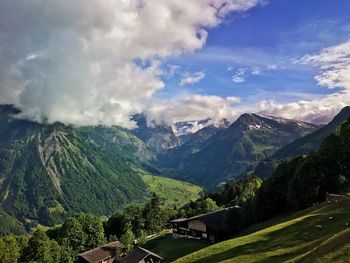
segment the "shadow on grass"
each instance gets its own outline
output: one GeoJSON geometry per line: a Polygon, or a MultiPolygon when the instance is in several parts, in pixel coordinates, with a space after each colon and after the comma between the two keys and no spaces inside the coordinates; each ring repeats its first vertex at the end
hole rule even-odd
{"type": "Polygon", "coordinates": [[[175,261],[177,259],[211,245],[212,244],[204,240],[196,240],[184,238],[173,239],[172,234],[167,234],[160,237],[153,239],[146,243],[144,247],[160,255],[164,258],[164,263],[171,262],[175,261]]]}

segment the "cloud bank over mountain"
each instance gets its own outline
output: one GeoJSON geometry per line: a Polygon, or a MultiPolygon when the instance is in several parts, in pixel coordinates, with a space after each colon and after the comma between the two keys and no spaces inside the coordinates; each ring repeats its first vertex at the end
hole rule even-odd
{"type": "Polygon", "coordinates": [[[231,97],[224,98],[217,96],[207,96],[190,94],[170,100],[163,100],[153,101],[151,105],[145,110],[145,112],[149,120],[155,120],[159,123],[166,123],[170,124],[183,121],[203,120],[209,117],[211,118],[210,123],[218,123],[224,119],[231,121],[238,117],[240,112],[236,109],[235,105],[240,101],[239,98],[231,97]]]}
{"type": "MultiPolygon", "coordinates": [[[[154,95],[165,87],[162,77],[164,61],[169,58],[200,49],[205,45],[208,33],[206,29],[219,25],[230,12],[244,12],[262,2],[258,0],[190,0],[184,1],[162,0],[89,0],[28,0],[24,1],[2,0],[0,4],[0,103],[11,103],[22,109],[22,116],[31,120],[52,122],[59,121],[78,125],[95,124],[114,124],[132,128],[135,124],[129,121],[129,115],[141,111],[154,100],[154,95]]],[[[224,103],[216,106],[226,108],[231,98],[199,97],[193,96],[194,101],[184,100],[170,104],[171,111],[179,111],[178,116],[184,115],[183,110],[173,105],[191,107],[188,103],[202,104],[201,100],[205,101],[204,106],[211,98],[216,103],[224,103]]],[[[152,110],[153,116],[167,116],[168,108],[162,113],[156,113],[156,108],[165,109],[156,103],[152,110]]],[[[212,117],[217,114],[218,108],[209,107],[206,111],[206,117],[212,117]]]]}

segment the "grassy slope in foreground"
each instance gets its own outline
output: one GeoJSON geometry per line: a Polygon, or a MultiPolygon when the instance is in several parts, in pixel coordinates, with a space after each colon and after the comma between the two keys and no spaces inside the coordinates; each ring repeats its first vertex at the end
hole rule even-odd
{"type": "Polygon", "coordinates": [[[259,226],[255,226],[245,232],[248,234],[213,245],[188,255],[175,262],[206,262],[237,262],[241,263],[248,262],[258,262],[262,263],[283,262],[350,262],[349,258],[350,250],[349,244],[350,238],[350,229],[345,224],[350,221],[350,197],[337,202],[327,203],[323,203],[316,206],[295,214],[282,220],[278,219],[271,220],[265,223],[259,226]],[[262,228],[263,225],[267,228],[253,232],[253,228],[256,229],[262,228]],[[319,224],[322,228],[317,227],[319,224]]]}
{"type": "Polygon", "coordinates": [[[140,175],[143,180],[149,188],[149,191],[157,194],[161,199],[165,201],[165,204],[170,206],[177,205],[175,206],[180,207],[191,201],[197,200],[200,196],[200,194],[203,190],[202,188],[193,184],[181,181],[160,176],[154,176],[140,171],[140,175]]]}

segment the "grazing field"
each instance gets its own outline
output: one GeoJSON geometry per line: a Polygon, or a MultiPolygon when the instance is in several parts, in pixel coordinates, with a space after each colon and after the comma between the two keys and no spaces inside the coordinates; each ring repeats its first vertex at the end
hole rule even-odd
{"type": "Polygon", "coordinates": [[[167,234],[156,238],[149,241],[145,244],[145,248],[149,249],[154,252],[160,255],[164,258],[164,263],[171,262],[175,260],[188,254],[206,247],[210,245],[210,243],[206,241],[189,239],[185,238],[180,238],[174,239],[171,234],[167,234]]]}
{"type": "Polygon", "coordinates": [[[177,260],[178,263],[183,262],[209,263],[210,262],[237,262],[241,263],[250,262],[269,263],[278,262],[298,262],[302,263],[315,262],[322,263],[329,262],[350,262],[350,198],[345,198],[336,202],[334,201],[329,204],[325,202],[303,211],[287,217],[272,220],[260,225],[256,225],[245,231],[243,235],[208,247],[195,252],[177,260]]]}
{"type": "Polygon", "coordinates": [[[140,173],[141,177],[148,186],[149,187],[149,191],[157,194],[164,201],[166,205],[171,206],[175,206],[180,207],[192,201],[196,200],[200,197],[200,193],[204,190],[202,188],[193,184],[173,179],[160,176],[156,176],[145,173],[140,173]]]}

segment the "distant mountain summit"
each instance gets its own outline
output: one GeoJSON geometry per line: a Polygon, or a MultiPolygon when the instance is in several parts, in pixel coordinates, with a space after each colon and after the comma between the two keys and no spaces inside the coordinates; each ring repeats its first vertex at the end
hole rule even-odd
{"type": "MultiPolygon", "coordinates": [[[[276,150],[298,138],[314,131],[321,126],[294,120],[246,113],[242,115],[233,123],[229,127],[219,131],[208,139],[201,142],[189,151],[183,151],[185,156],[177,155],[177,162],[164,162],[159,165],[164,165],[165,169],[169,169],[178,172],[181,178],[188,180],[194,181],[208,187],[212,187],[228,178],[232,178],[240,176],[253,169],[258,162],[273,154],[276,150]]],[[[173,153],[182,148],[174,148],[173,153]]]]}
{"type": "Polygon", "coordinates": [[[223,119],[219,121],[214,122],[214,121],[208,118],[209,119],[202,120],[198,120],[183,122],[178,122],[171,126],[175,134],[179,139],[180,140],[180,144],[183,144],[193,139],[193,135],[195,134],[199,135],[200,134],[196,132],[202,131],[201,133],[203,136],[205,132],[209,132],[210,134],[210,131],[219,130],[223,128],[227,128],[229,126],[229,122],[225,119],[223,119]]]}
{"type": "Polygon", "coordinates": [[[198,120],[188,121],[178,122],[174,124],[172,128],[173,128],[175,134],[179,137],[183,136],[190,135],[205,127],[209,126],[211,124],[211,120],[210,119],[207,119],[203,120],[198,120]]]}
{"type": "Polygon", "coordinates": [[[132,135],[133,134],[144,142],[150,150],[152,150],[155,154],[159,154],[168,150],[176,147],[180,145],[180,141],[170,126],[164,124],[148,123],[146,115],[140,114],[136,114],[131,119],[136,122],[138,127],[131,131],[132,135]]]}
{"type": "Polygon", "coordinates": [[[165,169],[166,170],[170,169],[171,170],[178,170],[181,165],[186,158],[190,155],[195,153],[199,151],[202,144],[220,131],[227,128],[229,124],[226,120],[221,122],[218,124],[212,124],[205,127],[192,134],[187,134],[186,141],[179,146],[174,148],[167,151],[162,154],[158,155],[158,161],[155,165],[165,169]]]}

